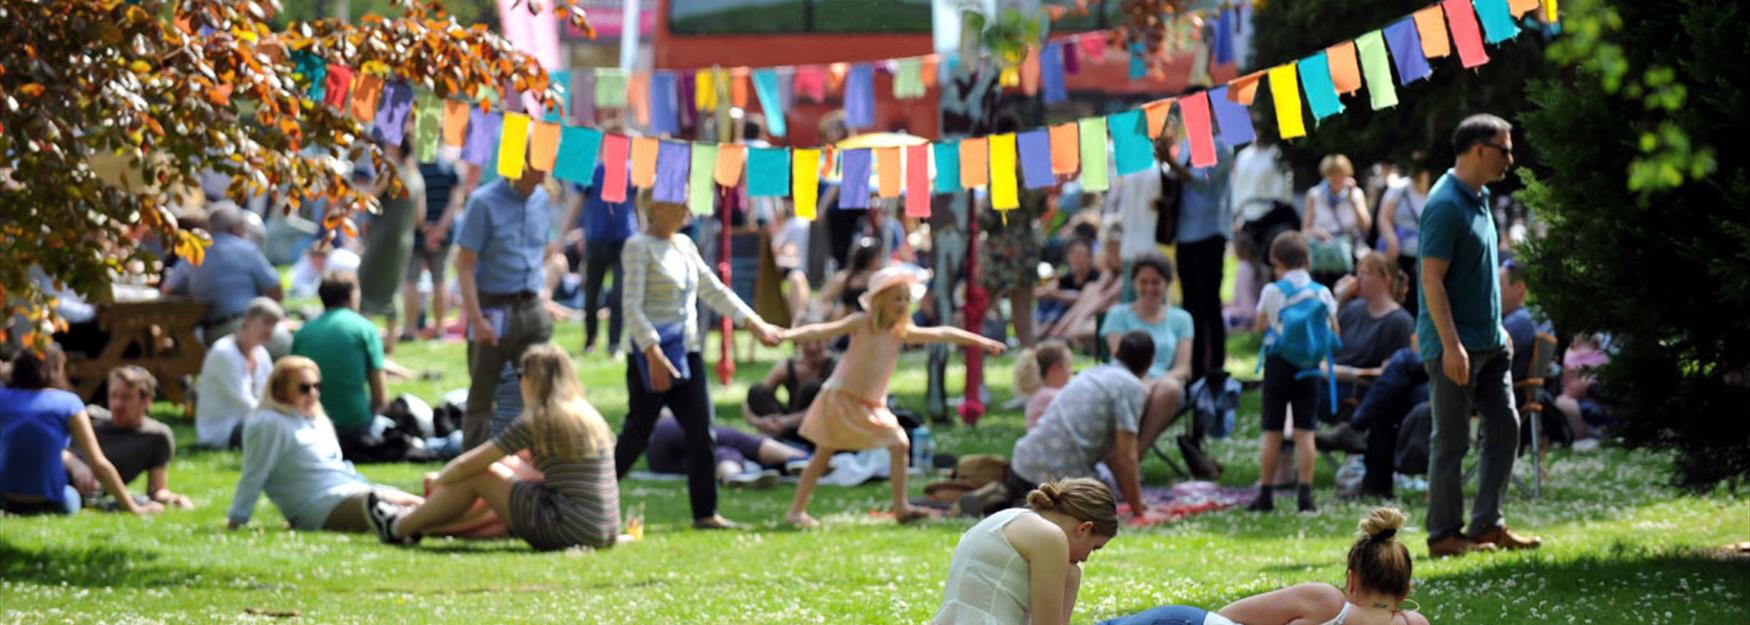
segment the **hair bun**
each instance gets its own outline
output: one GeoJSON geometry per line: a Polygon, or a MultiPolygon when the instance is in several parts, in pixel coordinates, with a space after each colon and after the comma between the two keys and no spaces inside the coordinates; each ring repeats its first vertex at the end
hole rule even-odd
{"type": "Polygon", "coordinates": [[[1380,541],[1389,540],[1396,536],[1397,531],[1403,527],[1407,519],[1406,515],[1400,510],[1396,508],[1383,507],[1372,510],[1367,517],[1361,520],[1359,527],[1362,532],[1373,540],[1380,541]]]}
{"type": "Polygon", "coordinates": [[[1046,511],[1056,509],[1058,501],[1062,495],[1060,489],[1056,483],[1048,482],[1042,484],[1027,495],[1026,501],[1028,506],[1037,511],[1046,511]]]}

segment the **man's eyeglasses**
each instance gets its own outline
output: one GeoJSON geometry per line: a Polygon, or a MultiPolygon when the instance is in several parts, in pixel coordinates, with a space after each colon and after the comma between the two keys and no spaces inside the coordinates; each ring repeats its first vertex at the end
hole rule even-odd
{"type": "Polygon", "coordinates": [[[1512,156],[1513,150],[1511,147],[1489,143],[1481,143],[1482,146],[1493,148],[1500,151],[1503,156],[1512,156]]]}
{"type": "Polygon", "coordinates": [[[319,382],[316,383],[301,383],[298,387],[301,393],[305,394],[309,394],[313,391],[320,391],[323,385],[319,382]]]}

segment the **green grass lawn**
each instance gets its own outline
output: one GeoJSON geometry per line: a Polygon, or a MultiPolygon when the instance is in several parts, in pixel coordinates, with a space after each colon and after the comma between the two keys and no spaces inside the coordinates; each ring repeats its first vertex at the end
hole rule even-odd
{"type": "MultiPolygon", "coordinates": [[[[290,532],[264,497],[250,530],[227,532],[223,520],[239,470],[239,454],[184,449],[173,468],[173,485],[202,506],[149,519],[90,513],[73,518],[0,518],[0,623],[252,623],[920,623],[937,608],[951,552],[969,521],[939,521],[901,528],[868,515],[888,501],[886,484],[821,489],[812,505],[825,530],[793,532],[778,522],[793,493],[788,485],[766,492],[723,492],[723,513],[757,527],[737,534],[690,531],[683,484],[622,483],[624,505],[642,508],[648,523],[645,541],[598,552],[533,553],[519,541],[427,540],[420,550],[385,548],[366,535],[290,532]],[[284,620],[249,614],[250,608],[301,613],[284,620]]],[[[1539,551],[1440,561],[1423,560],[1420,497],[1398,502],[1413,518],[1404,537],[1417,555],[1415,599],[1434,623],[1750,623],[1750,561],[1711,556],[1719,545],[1750,539],[1750,501],[1726,491],[1694,496],[1663,487],[1667,461],[1656,455],[1607,449],[1589,454],[1553,453],[1546,497],[1535,502],[1513,492],[1506,507],[1515,526],[1542,534],[1547,546],[1539,551]]],[[[1213,607],[1252,593],[1310,580],[1342,584],[1344,553],[1368,504],[1335,501],[1329,494],[1330,468],[1321,463],[1321,509],[1317,515],[1216,513],[1153,529],[1127,530],[1089,561],[1075,621],[1083,624],[1168,602],[1213,607]]],[[[403,345],[392,358],[436,378],[396,384],[392,390],[429,396],[467,385],[461,344],[403,345]]],[[[940,432],[937,449],[947,453],[1006,453],[1023,428],[1019,413],[997,412],[974,428],[940,432]]],[[[1247,396],[1238,437],[1212,443],[1212,451],[1228,470],[1221,481],[1240,485],[1256,479],[1256,400],[1247,396]]],[[[598,355],[577,360],[591,400],[617,425],[626,405],[623,366],[598,355]]],[[[782,352],[761,349],[756,362],[738,364],[735,384],[713,386],[720,421],[737,424],[744,391],[782,352]]],[[[921,352],[904,356],[892,386],[903,402],[921,407],[925,381],[921,352]]],[[[437,465],[365,466],[368,476],[417,493],[421,474],[437,465]]],[[[993,404],[1008,398],[1010,359],[998,358],[990,369],[993,404]]],[[[181,441],[193,441],[192,429],[169,405],[159,405],[159,416],[176,424],[181,441]]],[[[579,324],[562,325],[557,340],[575,353],[581,345],[579,324]]],[[[1165,484],[1167,467],[1152,459],[1144,466],[1148,484],[1165,484]]],[[[1251,370],[1245,342],[1235,339],[1233,370],[1251,370]]]]}

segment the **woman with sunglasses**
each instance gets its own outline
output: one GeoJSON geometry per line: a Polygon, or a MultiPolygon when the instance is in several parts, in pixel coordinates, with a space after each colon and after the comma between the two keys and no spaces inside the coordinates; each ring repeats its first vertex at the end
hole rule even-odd
{"type": "Polygon", "coordinates": [[[315,362],[302,356],[287,356],[277,362],[267,382],[267,392],[256,412],[245,421],[242,434],[243,470],[228,516],[228,527],[235,529],[247,524],[263,491],[294,529],[363,532],[371,530],[366,511],[368,495],[375,492],[381,500],[416,506],[424,499],[389,487],[371,483],[343,459],[335,430],[321,407],[322,375],[315,362]]]}

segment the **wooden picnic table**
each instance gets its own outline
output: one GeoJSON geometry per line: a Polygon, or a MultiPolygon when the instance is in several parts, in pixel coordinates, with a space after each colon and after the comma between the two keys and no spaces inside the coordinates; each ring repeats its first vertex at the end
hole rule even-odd
{"type": "Polygon", "coordinates": [[[68,359],[67,374],[77,393],[87,401],[98,400],[95,395],[113,368],[126,365],[135,365],[148,369],[157,380],[163,398],[174,403],[185,403],[187,389],[185,379],[200,372],[207,348],[195,335],[195,328],[208,307],[207,302],[184,298],[161,298],[153,289],[128,285],[115,285],[114,302],[98,304],[97,319],[101,330],[108,333],[108,340],[96,357],[68,359]]]}

